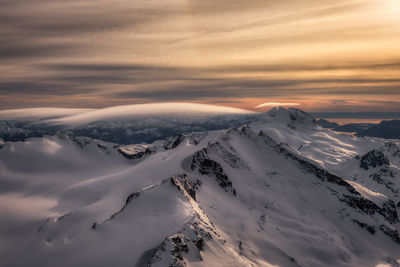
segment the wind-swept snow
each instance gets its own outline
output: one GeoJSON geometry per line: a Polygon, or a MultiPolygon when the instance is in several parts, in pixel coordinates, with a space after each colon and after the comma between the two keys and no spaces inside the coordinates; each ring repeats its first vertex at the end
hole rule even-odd
{"type": "Polygon", "coordinates": [[[296,109],[276,109],[248,126],[199,134],[178,135],[149,145],[133,145],[126,147],[89,138],[71,138],[64,135],[30,139],[26,142],[5,142],[0,151],[0,194],[2,218],[0,222],[0,266],[274,266],[376,266],[380,264],[395,266],[400,259],[400,244],[398,207],[399,197],[398,167],[400,160],[397,144],[378,139],[360,138],[335,133],[317,126],[309,115],[296,109]],[[390,163],[376,164],[373,157],[367,162],[372,166],[367,170],[361,167],[361,158],[373,149],[381,151],[390,163]]]}

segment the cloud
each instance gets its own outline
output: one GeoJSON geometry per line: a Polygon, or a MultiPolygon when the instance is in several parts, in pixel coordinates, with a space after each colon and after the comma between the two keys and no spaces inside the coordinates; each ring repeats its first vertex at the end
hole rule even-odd
{"type": "MultiPolygon", "coordinates": [[[[112,4],[106,0],[91,1],[71,0],[0,0],[0,34],[2,38],[0,45],[0,108],[29,107],[53,103],[64,106],[82,106],[99,107],[109,105],[165,101],[196,101],[254,106],[255,101],[247,104],[238,99],[259,98],[258,102],[271,101],[283,102],[287,99],[310,99],[318,97],[341,99],[350,96],[361,96],[365,101],[374,99],[376,95],[382,95],[396,102],[400,86],[399,70],[400,56],[396,45],[399,40],[400,27],[395,27],[389,10],[371,0],[363,1],[337,0],[274,0],[268,1],[256,0],[249,3],[240,0],[202,1],[119,0],[112,4]],[[366,22],[365,17],[372,18],[366,22]]],[[[344,105],[339,101],[331,104],[344,105]]]]}
{"type": "Polygon", "coordinates": [[[94,110],[87,112],[49,121],[64,124],[75,124],[88,123],[101,120],[112,120],[125,119],[127,118],[132,119],[136,117],[147,116],[161,116],[176,115],[184,117],[185,116],[208,116],[213,115],[236,114],[250,114],[254,112],[248,110],[230,107],[212,105],[180,102],[181,103],[157,103],[141,104],[117,106],[94,110]]]}
{"type": "Polygon", "coordinates": [[[94,110],[92,109],[84,109],[62,108],[55,108],[47,107],[49,108],[42,107],[44,108],[36,108],[20,109],[0,110],[0,120],[18,120],[22,121],[39,120],[47,118],[63,117],[68,116],[80,114],[94,110]]]}
{"type": "Polygon", "coordinates": [[[271,102],[266,102],[268,103],[265,103],[255,106],[255,108],[272,107],[279,106],[298,106],[301,104],[295,103],[287,103],[271,102]]]}

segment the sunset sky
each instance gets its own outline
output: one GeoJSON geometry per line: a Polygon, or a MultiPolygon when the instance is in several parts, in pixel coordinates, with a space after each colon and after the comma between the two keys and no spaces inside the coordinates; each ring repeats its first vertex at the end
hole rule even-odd
{"type": "Polygon", "coordinates": [[[259,110],[264,102],[291,103],[307,111],[400,111],[400,0],[367,0],[363,1],[333,0],[158,0],[95,0],[0,0],[0,109],[35,107],[73,107],[92,108],[139,103],[178,101],[224,105],[259,110]]]}

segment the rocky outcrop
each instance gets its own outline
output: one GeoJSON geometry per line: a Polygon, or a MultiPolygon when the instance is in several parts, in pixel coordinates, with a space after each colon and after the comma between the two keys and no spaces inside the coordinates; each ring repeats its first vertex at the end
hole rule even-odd
{"type": "Polygon", "coordinates": [[[374,150],[370,151],[361,157],[360,162],[360,167],[366,170],[369,170],[369,168],[374,168],[382,166],[388,166],[389,164],[389,159],[385,156],[383,152],[379,150],[374,150]]]}
{"type": "Polygon", "coordinates": [[[81,148],[83,148],[88,145],[91,144],[91,139],[86,137],[77,137],[73,139],[73,143],[74,142],[81,148]]]}
{"type": "Polygon", "coordinates": [[[183,173],[170,178],[171,183],[187,198],[196,212],[192,219],[185,224],[180,231],[165,238],[165,240],[153,251],[152,255],[148,258],[147,263],[141,266],[170,266],[179,267],[186,266],[186,260],[190,260],[190,262],[200,262],[203,260],[200,252],[206,249],[206,242],[212,240],[216,241],[217,239],[222,245],[224,243],[214,226],[195,200],[196,200],[196,193],[202,183],[199,180],[193,181],[185,174],[183,173]]]}
{"type": "Polygon", "coordinates": [[[187,175],[183,173],[184,174],[177,175],[173,177],[171,177],[171,183],[178,187],[179,191],[185,191],[192,199],[196,201],[196,193],[199,188],[202,184],[200,180],[192,181],[188,179],[187,175]],[[180,187],[182,186],[183,188],[180,187]]]}
{"type": "Polygon", "coordinates": [[[182,143],[185,138],[182,134],[178,134],[180,135],[173,136],[165,140],[163,145],[166,150],[174,149],[175,148],[180,144],[182,143]]]}
{"type": "Polygon", "coordinates": [[[218,183],[220,187],[224,189],[224,191],[232,193],[236,196],[236,191],[233,187],[232,183],[228,176],[224,172],[221,165],[217,162],[209,158],[207,149],[205,148],[193,154],[191,165],[191,170],[198,170],[200,174],[209,176],[215,178],[218,183]]]}
{"type": "Polygon", "coordinates": [[[370,178],[374,181],[378,183],[383,185],[391,191],[392,193],[397,194],[399,193],[399,188],[396,188],[396,184],[392,181],[395,176],[397,173],[389,167],[385,166],[384,167],[379,169],[375,172],[369,175],[370,178]]]}
{"type": "Polygon", "coordinates": [[[149,148],[146,148],[142,150],[136,150],[135,152],[129,151],[125,149],[122,147],[117,147],[117,151],[123,156],[128,159],[132,160],[135,159],[139,159],[145,156],[146,155],[150,155],[154,152],[149,148]]]}
{"type": "Polygon", "coordinates": [[[196,214],[179,232],[167,237],[158,247],[152,256],[148,260],[146,266],[150,266],[154,267],[159,266],[168,266],[179,267],[186,266],[186,259],[190,259],[191,262],[201,262],[202,260],[201,251],[205,250],[205,246],[206,242],[215,239],[220,239],[212,233],[216,230],[201,218],[200,214],[196,214]]]}
{"type": "Polygon", "coordinates": [[[366,229],[369,233],[374,234],[376,233],[376,228],[373,226],[368,225],[368,224],[361,222],[355,219],[351,219],[353,220],[351,221],[355,223],[363,229],[366,229]]]}
{"type": "Polygon", "coordinates": [[[344,202],[349,206],[369,215],[379,214],[383,216],[389,223],[394,224],[399,222],[397,213],[395,205],[393,201],[389,200],[383,203],[382,208],[370,200],[365,198],[360,195],[351,195],[343,194],[343,198],[339,199],[344,202]]]}

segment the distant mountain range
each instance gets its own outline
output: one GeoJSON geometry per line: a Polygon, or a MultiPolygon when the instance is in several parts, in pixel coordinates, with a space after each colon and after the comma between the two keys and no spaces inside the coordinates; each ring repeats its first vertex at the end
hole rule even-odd
{"type": "Polygon", "coordinates": [[[396,119],[400,119],[400,112],[312,112],[311,115],[317,118],[323,118],[328,119],[333,118],[340,119],[338,118],[345,119],[383,119],[387,120],[396,119]]]}
{"type": "Polygon", "coordinates": [[[384,120],[377,124],[371,123],[352,123],[341,125],[335,122],[333,122],[323,119],[319,119],[317,122],[321,127],[331,129],[340,132],[344,132],[355,133],[355,135],[360,137],[364,136],[375,137],[390,139],[400,139],[400,120],[384,120]]]}

